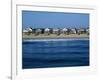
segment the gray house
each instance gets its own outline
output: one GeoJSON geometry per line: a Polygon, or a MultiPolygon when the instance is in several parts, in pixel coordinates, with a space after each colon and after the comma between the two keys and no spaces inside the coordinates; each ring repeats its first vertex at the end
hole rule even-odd
{"type": "Polygon", "coordinates": [[[72,28],[71,30],[70,28],[70,33],[73,34],[77,34],[77,29],[76,28],[72,28]]]}
{"type": "Polygon", "coordinates": [[[42,30],[38,28],[36,29],[35,30],[35,35],[38,35],[42,33],[42,30]]]}

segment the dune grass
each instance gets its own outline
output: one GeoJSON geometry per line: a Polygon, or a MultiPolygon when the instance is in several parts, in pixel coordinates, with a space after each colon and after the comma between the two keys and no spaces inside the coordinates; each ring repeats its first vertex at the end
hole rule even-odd
{"type": "Polygon", "coordinates": [[[76,34],[72,34],[66,35],[68,34],[64,35],[66,34],[59,34],[61,35],[54,34],[46,35],[42,34],[36,35],[33,34],[27,35],[24,34],[22,35],[23,39],[35,39],[48,38],[55,38],[53,39],[58,38],[89,38],[89,35],[85,34],[79,34],[81,35],[76,34]]]}

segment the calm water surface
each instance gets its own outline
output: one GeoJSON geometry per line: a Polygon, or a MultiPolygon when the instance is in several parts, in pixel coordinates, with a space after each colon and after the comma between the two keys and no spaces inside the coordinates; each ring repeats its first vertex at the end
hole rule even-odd
{"type": "Polygon", "coordinates": [[[42,68],[57,67],[68,67],[83,66],[89,66],[89,40],[87,39],[60,39],[44,39],[39,40],[23,40],[22,45],[22,67],[23,69],[38,68],[42,68]]]}

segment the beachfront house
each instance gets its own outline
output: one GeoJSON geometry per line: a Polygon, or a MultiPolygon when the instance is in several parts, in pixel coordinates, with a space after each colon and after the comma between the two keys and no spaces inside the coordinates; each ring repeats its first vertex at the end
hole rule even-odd
{"type": "Polygon", "coordinates": [[[29,28],[25,29],[27,30],[29,35],[32,34],[33,30],[30,26],[29,28]]]}
{"type": "Polygon", "coordinates": [[[32,32],[32,28],[30,26],[28,29],[27,27],[28,32],[32,32]]]}
{"type": "Polygon", "coordinates": [[[69,29],[65,28],[63,28],[62,31],[63,34],[69,34],[69,29]]]}
{"type": "Polygon", "coordinates": [[[76,28],[72,28],[71,30],[70,28],[70,33],[73,34],[77,34],[77,29],[76,28]]]}
{"type": "Polygon", "coordinates": [[[89,36],[89,28],[88,29],[87,27],[86,32],[89,36]]]}
{"type": "Polygon", "coordinates": [[[23,35],[27,35],[28,34],[28,30],[24,29],[23,31],[23,35]]]}
{"type": "Polygon", "coordinates": [[[36,29],[35,30],[35,35],[38,35],[42,33],[42,29],[38,28],[36,29]]]}
{"type": "Polygon", "coordinates": [[[35,34],[36,29],[34,27],[32,30],[32,34],[35,34]]]}
{"type": "Polygon", "coordinates": [[[54,28],[53,30],[53,34],[60,35],[60,29],[58,28],[54,28]]]}
{"type": "Polygon", "coordinates": [[[25,29],[23,29],[23,33],[24,35],[28,35],[32,34],[33,31],[31,27],[25,29]]]}
{"type": "Polygon", "coordinates": [[[50,29],[49,28],[45,28],[44,30],[44,34],[47,35],[51,34],[50,33],[50,29]]]}
{"type": "Polygon", "coordinates": [[[81,34],[85,34],[86,33],[86,29],[82,28],[81,28],[79,29],[78,30],[78,34],[80,35],[81,34]]]}

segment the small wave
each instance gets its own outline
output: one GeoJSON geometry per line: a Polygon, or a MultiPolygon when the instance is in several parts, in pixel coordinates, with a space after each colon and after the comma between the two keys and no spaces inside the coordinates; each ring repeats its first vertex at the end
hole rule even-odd
{"type": "Polygon", "coordinates": [[[87,38],[69,38],[67,39],[23,39],[24,42],[30,42],[37,41],[35,42],[44,41],[67,41],[80,40],[90,40],[87,38]]]}

